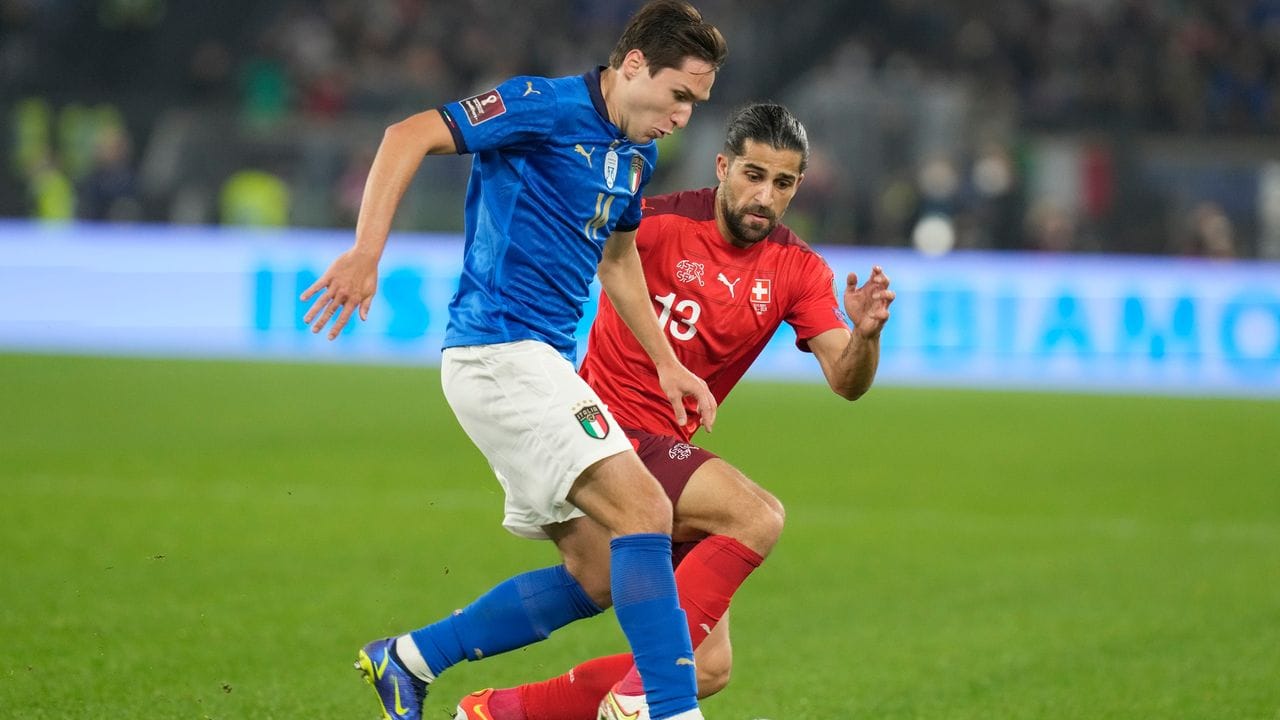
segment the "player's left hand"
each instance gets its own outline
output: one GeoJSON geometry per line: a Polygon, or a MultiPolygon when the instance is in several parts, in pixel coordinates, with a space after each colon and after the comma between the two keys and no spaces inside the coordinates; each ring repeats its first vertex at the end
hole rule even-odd
{"type": "Polygon", "coordinates": [[[881,266],[876,265],[873,269],[870,277],[863,286],[858,287],[858,277],[856,273],[849,273],[843,298],[845,310],[855,326],[854,332],[867,339],[873,339],[879,336],[890,315],[889,307],[897,295],[889,287],[890,281],[881,266]]]}
{"type": "Polygon", "coordinates": [[[671,403],[677,424],[684,427],[688,420],[684,402],[685,397],[691,397],[695,400],[701,426],[710,433],[715,420],[717,405],[715,398],[704,381],[681,364],[676,363],[670,366],[658,368],[659,384],[671,403]]]}

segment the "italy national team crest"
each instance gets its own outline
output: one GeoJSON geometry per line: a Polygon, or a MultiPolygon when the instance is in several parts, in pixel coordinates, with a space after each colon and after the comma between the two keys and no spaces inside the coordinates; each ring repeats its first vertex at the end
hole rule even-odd
{"type": "Polygon", "coordinates": [[[591,404],[577,411],[575,417],[588,435],[593,438],[598,439],[606,438],[610,430],[607,418],[596,404],[591,404]]]}
{"type": "Polygon", "coordinates": [[[766,278],[755,278],[749,290],[750,301],[753,308],[758,314],[762,314],[768,310],[769,303],[771,302],[771,280],[766,278]]]}
{"type": "Polygon", "coordinates": [[[632,157],[631,166],[628,183],[629,188],[632,195],[636,194],[640,187],[644,165],[643,157],[637,154],[632,157]]]}

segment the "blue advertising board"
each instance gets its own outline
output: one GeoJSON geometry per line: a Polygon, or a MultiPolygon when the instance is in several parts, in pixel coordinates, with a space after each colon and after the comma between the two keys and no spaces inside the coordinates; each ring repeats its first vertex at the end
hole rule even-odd
{"type": "MultiPolygon", "coordinates": [[[[850,270],[865,278],[872,264],[884,265],[898,294],[884,339],[878,382],[890,384],[1280,397],[1280,263],[1169,258],[958,252],[932,259],[904,249],[819,247],[841,282],[850,270]]],[[[255,358],[437,364],[448,304],[461,268],[461,238],[451,235],[397,235],[389,242],[369,322],[355,323],[335,343],[310,333],[300,320],[306,306],[296,298],[351,241],[350,231],[258,231],[226,228],[76,224],[52,226],[0,221],[0,302],[8,310],[0,319],[0,351],[111,354],[168,357],[255,358]]],[[[821,380],[816,361],[794,349],[794,336],[785,328],[763,353],[748,377],[821,380]]]]}

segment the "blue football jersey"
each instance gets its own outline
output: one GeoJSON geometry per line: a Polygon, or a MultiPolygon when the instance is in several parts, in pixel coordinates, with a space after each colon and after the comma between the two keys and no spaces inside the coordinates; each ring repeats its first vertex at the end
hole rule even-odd
{"type": "Polygon", "coordinates": [[[651,176],[658,155],[655,143],[634,144],[608,118],[598,69],[583,75],[551,79],[525,76],[512,78],[492,90],[439,108],[461,153],[474,154],[465,205],[465,253],[460,285],[451,302],[444,347],[486,344],[531,339],[547,342],[572,362],[576,351],[574,335],[609,233],[637,229],[641,218],[641,192],[651,176]]]}

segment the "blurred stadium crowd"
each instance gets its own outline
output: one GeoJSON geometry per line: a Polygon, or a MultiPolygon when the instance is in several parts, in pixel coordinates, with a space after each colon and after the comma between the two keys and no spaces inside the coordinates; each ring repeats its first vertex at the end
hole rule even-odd
{"type": "MultiPolygon", "coordinates": [[[[652,191],[710,184],[724,116],[734,105],[771,98],[788,104],[809,126],[815,157],[788,221],[813,243],[918,246],[931,253],[955,247],[1280,258],[1280,0],[803,0],[702,0],[696,4],[730,41],[730,56],[709,102],[686,130],[663,141],[663,161],[652,191]]],[[[639,0],[221,0],[215,4],[152,0],[0,0],[0,216],[125,221],[317,226],[352,226],[369,163],[384,126],[413,112],[486,89],[511,74],[574,74],[606,59],[613,40],[639,0]]],[[[420,174],[396,224],[403,230],[458,230],[468,162],[461,157],[420,174]]]]}

